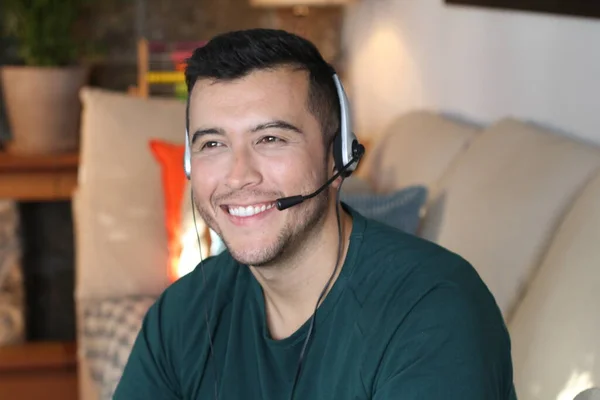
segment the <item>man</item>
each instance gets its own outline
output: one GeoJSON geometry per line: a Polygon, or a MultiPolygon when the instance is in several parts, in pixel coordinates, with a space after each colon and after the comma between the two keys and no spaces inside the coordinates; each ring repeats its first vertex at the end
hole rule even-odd
{"type": "Polygon", "coordinates": [[[436,245],[367,219],[337,200],[341,177],[312,199],[282,211],[274,207],[277,198],[312,193],[334,174],[333,140],[340,127],[340,109],[331,70],[311,43],[285,32],[256,29],[220,35],[194,53],[186,70],[189,93],[188,127],[191,150],[191,181],[198,213],[226,244],[228,250],[201,263],[195,270],[169,287],[149,310],[115,394],[116,399],[274,399],[472,400],[514,399],[509,337],[495,301],[472,267],[464,259],[436,245]]]}

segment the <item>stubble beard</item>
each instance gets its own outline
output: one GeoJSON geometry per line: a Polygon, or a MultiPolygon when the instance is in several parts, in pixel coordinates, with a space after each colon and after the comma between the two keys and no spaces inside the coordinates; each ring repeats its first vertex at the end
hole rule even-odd
{"type": "Polygon", "coordinates": [[[305,203],[297,206],[299,209],[295,210],[291,209],[282,212],[294,212],[295,214],[293,221],[288,221],[277,236],[277,240],[268,247],[261,249],[250,261],[249,256],[242,262],[243,255],[235,254],[231,253],[239,262],[259,268],[280,267],[287,264],[309,245],[310,241],[319,236],[319,230],[323,227],[328,205],[328,193],[325,189],[323,193],[305,203]]]}
{"type": "Polygon", "coordinates": [[[265,247],[249,251],[238,251],[222,233],[215,220],[207,209],[199,205],[198,201],[194,201],[199,215],[208,226],[220,236],[232,257],[240,263],[245,265],[264,268],[286,264],[286,262],[302,251],[311,239],[319,236],[319,230],[323,228],[329,202],[329,194],[327,189],[317,196],[287,210],[282,211],[274,210],[276,212],[294,213],[293,217],[289,219],[278,234],[276,239],[265,247]]]}

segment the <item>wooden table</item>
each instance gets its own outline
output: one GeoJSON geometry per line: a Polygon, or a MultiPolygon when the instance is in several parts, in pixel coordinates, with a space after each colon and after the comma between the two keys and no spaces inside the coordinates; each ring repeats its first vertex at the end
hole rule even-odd
{"type": "Polygon", "coordinates": [[[0,399],[15,400],[37,400],[41,399],[50,400],[78,400],[77,366],[76,357],[76,344],[72,342],[32,342],[18,345],[0,346],[0,399]]]}
{"type": "Polygon", "coordinates": [[[8,198],[20,201],[42,201],[65,200],[70,199],[77,185],[77,175],[79,160],[79,153],[75,152],[52,155],[16,155],[0,151],[0,198],[8,198]]]}

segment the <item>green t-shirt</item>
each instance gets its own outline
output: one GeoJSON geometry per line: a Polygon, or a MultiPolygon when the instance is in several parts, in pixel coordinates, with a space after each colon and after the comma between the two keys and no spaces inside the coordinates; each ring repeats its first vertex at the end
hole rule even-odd
{"type": "MultiPolygon", "coordinates": [[[[318,310],[314,328],[294,397],[303,400],[393,400],[474,400],[515,399],[509,335],[494,299],[475,271],[464,259],[434,244],[365,218],[346,207],[354,217],[348,252],[338,279],[318,310]]],[[[213,400],[217,389],[219,400],[289,400],[300,352],[309,327],[309,321],[285,340],[272,340],[266,325],[264,300],[261,287],[248,268],[237,263],[227,251],[204,261],[204,271],[199,267],[170,286],[148,311],[114,397],[118,400],[175,399],[213,400]],[[214,356],[210,356],[208,333],[212,336],[214,356]]]]}

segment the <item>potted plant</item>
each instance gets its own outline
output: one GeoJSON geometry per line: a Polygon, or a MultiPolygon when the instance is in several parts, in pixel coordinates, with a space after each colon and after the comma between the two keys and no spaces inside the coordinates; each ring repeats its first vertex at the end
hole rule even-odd
{"type": "Polygon", "coordinates": [[[12,138],[8,147],[10,152],[32,154],[65,152],[77,149],[79,142],[79,127],[81,108],[79,93],[81,87],[88,83],[89,69],[83,62],[83,48],[77,29],[84,7],[89,0],[2,0],[2,24],[9,35],[15,38],[18,57],[18,62],[2,67],[1,75],[5,107],[12,138]]]}

